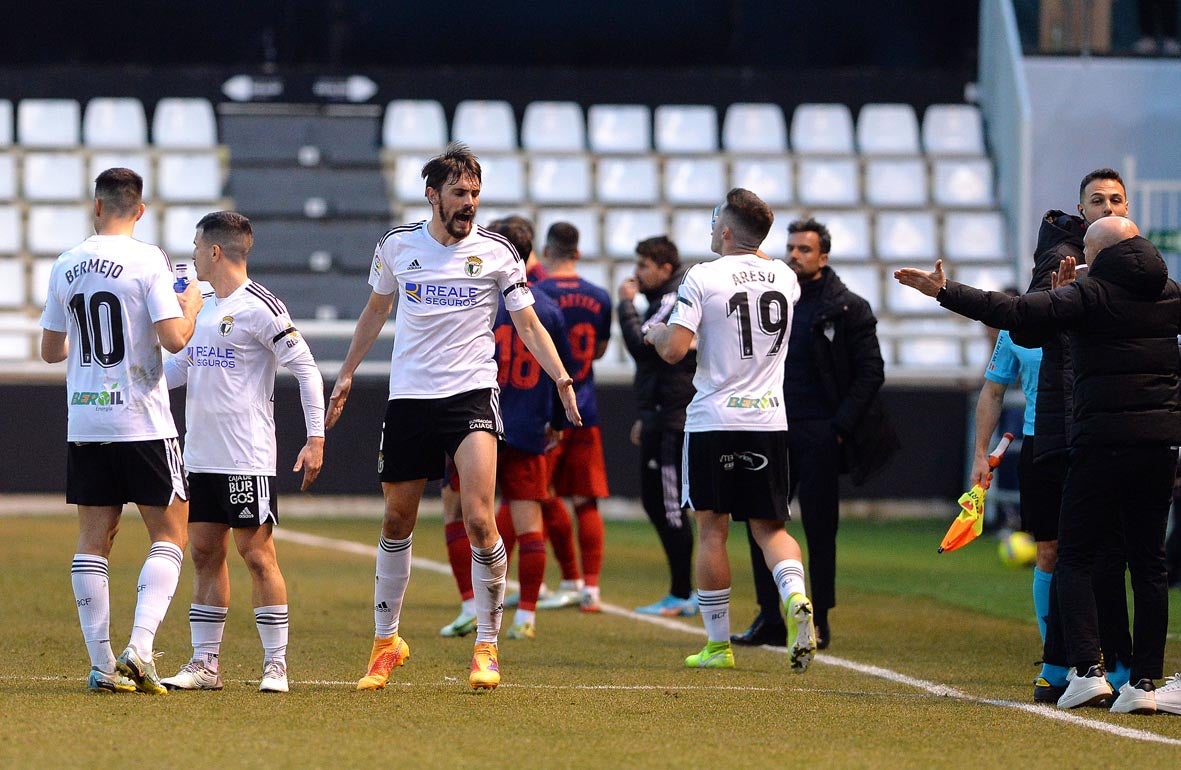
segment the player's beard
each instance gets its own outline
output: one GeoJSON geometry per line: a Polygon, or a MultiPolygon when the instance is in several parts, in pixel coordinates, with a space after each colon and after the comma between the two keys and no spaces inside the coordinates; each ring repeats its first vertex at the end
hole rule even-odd
{"type": "Polygon", "coordinates": [[[474,221],[477,206],[459,206],[449,212],[440,199],[436,213],[438,220],[444,227],[450,236],[457,239],[463,239],[470,234],[474,221]]]}

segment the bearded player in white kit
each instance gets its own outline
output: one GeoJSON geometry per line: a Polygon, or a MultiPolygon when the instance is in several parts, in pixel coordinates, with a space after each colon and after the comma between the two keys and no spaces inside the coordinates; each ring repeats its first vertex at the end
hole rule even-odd
{"type": "Polygon", "coordinates": [[[59,257],[51,271],[42,325],[41,356],[48,364],[68,360],[66,383],[68,396],[67,502],[78,505],[79,539],[70,574],[82,631],[91,662],[88,689],[94,692],[141,692],[165,695],[154,665],[153,639],[175,592],[181,570],[188,507],[183,465],[165,383],[161,346],[175,354],[190,341],[202,299],[194,281],[181,295],[174,292],[171,265],[161,248],[133,239],[134,227],[144,213],[142,178],[129,168],[111,168],[100,173],[95,181],[94,235],[59,257]],[[117,660],[111,647],[108,560],[125,502],[136,502],[152,542],[137,583],[137,601],[130,642],[117,660]]]}
{"type": "Polygon", "coordinates": [[[748,190],[734,188],[714,211],[711,248],[720,258],[691,267],[682,282],[669,323],[650,326],[645,338],[669,364],[679,362],[697,339],[696,393],[686,412],[682,504],[695,511],[700,543],[696,560],[699,606],[709,640],[703,650],[684,659],[688,667],[734,668],[729,618],[731,576],[726,546],[730,518],[747,521],[776,582],[787,615],[790,670],[802,674],[814,655],[816,646],[811,604],[806,595],[801,549],[783,525],[790,518],[786,414],[782,401],[785,360],[794,303],[800,298],[798,279],[785,262],[771,259],[758,250],[771,227],[773,215],[768,205],[748,190]]]}
{"type": "Polygon", "coordinates": [[[221,690],[223,685],[220,673],[220,649],[229,606],[230,586],[227,559],[230,533],[251,575],[255,622],[264,651],[260,692],[288,692],[286,654],[289,629],[286,585],[278,564],[272,529],[278,522],[278,502],[273,486],[277,468],[274,410],[274,388],[277,366],[282,363],[298,380],[307,438],[292,469],[304,472],[301,489],[307,489],[321,470],[324,444],[324,383],[308,345],[294,325],[284,304],[263,286],[248,278],[247,257],[254,243],[250,219],[233,211],[207,213],[197,224],[193,257],[198,279],[208,282],[215,291],[205,299],[190,346],[164,364],[169,388],[187,384],[185,460],[191,494],[189,513],[190,549],[196,570],[189,618],[194,654],[177,674],[161,681],[172,690],[221,690]]]}
{"type": "Polygon", "coordinates": [[[352,387],[352,377],[398,300],[388,402],[377,464],[386,506],[377,556],[374,596],[375,636],[366,675],[357,684],[359,691],[385,688],[392,670],[409,658],[409,647],[398,634],[401,610],[410,573],[412,534],[426,480],[442,478],[445,454],[451,456],[459,473],[464,521],[472,547],[472,571],[478,630],[468,683],[475,689],[494,689],[500,682],[497,642],[503,609],[507,557],[495,524],[494,503],[497,443],[504,433],[499,411],[493,328],[500,293],[522,340],[556,384],[570,424],[581,425],[572,381],[534,310],[523,261],[506,238],[474,224],[481,186],[481,164],[465,145],[454,143],[424,166],[425,194],[432,208],[432,220],[393,228],[378,242],[369,280],[373,290],[357,324],[351,344],[331,396],[326,425],[330,429],[338,419],[352,387]]]}

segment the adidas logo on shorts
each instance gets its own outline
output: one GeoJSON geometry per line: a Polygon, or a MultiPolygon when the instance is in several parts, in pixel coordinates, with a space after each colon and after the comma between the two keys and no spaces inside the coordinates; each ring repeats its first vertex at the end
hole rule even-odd
{"type": "Polygon", "coordinates": [[[241,512],[237,515],[239,519],[247,519],[254,518],[254,514],[250,510],[249,508],[243,508],[241,512]]]}

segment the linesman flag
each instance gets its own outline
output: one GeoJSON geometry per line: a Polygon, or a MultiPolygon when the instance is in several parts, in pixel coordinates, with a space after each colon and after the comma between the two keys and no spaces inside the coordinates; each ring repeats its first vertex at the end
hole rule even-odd
{"type": "Polygon", "coordinates": [[[945,535],[936,553],[952,551],[968,544],[981,534],[983,527],[983,518],[985,498],[992,476],[992,472],[1000,463],[1013,438],[1012,433],[1005,433],[995,449],[988,456],[989,474],[983,486],[976,484],[959,498],[958,502],[961,507],[961,511],[945,535]]]}

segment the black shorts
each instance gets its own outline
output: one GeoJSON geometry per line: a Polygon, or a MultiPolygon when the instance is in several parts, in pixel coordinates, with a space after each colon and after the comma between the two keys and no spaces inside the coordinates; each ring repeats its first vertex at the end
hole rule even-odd
{"type": "Polygon", "coordinates": [[[272,492],[274,477],[246,475],[195,472],[188,474],[191,496],[189,512],[189,522],[203,522],[221,524],[231,527],[256,527],[267,523],[278,524],[277,496],[272,492]]]}
{"type": "Polygon", "coordinates": [[[68,503],[91,506],[120,506],[128,502],[153,506],[168,506],[175,497],[187,501],[188,493],[180,447],[176,438],[121,442],[69,442],[67,454],[66,497],[68,503]]]}
{"type": "Polygon", "coordinates": [[[445,456],[454,454],[465,437],[474,431],[485,431],[503,439],[503,426],[500,415],[497,389],[486,388],[436,399],[391,399],[387,405],[378,460],[379,477],[382,482],[395,482],[422,479],[435,480],[443,477],[445,456]]]}
{"type": "Polygon", "coordinates": [[[1069,455],[1064,451],[1034,461],[1033,447],[1036,442],[1026,437],[1023,443],[1019,459],[1019,489],[1021,513],[1021,528],[1032,535],[1036,542],[1057,541],[1058,529],[1063,487],[1069,455]]]}
{"type": "Polygon", "coordinates": [[[763,519],[786,521],[790,519],[788,503],[789,477],[788,464],[787,431],[718,431],[685,434],[682,470],[682,505],[695,510],[706,510],[730,515],[734,520],[763,519]]]}

